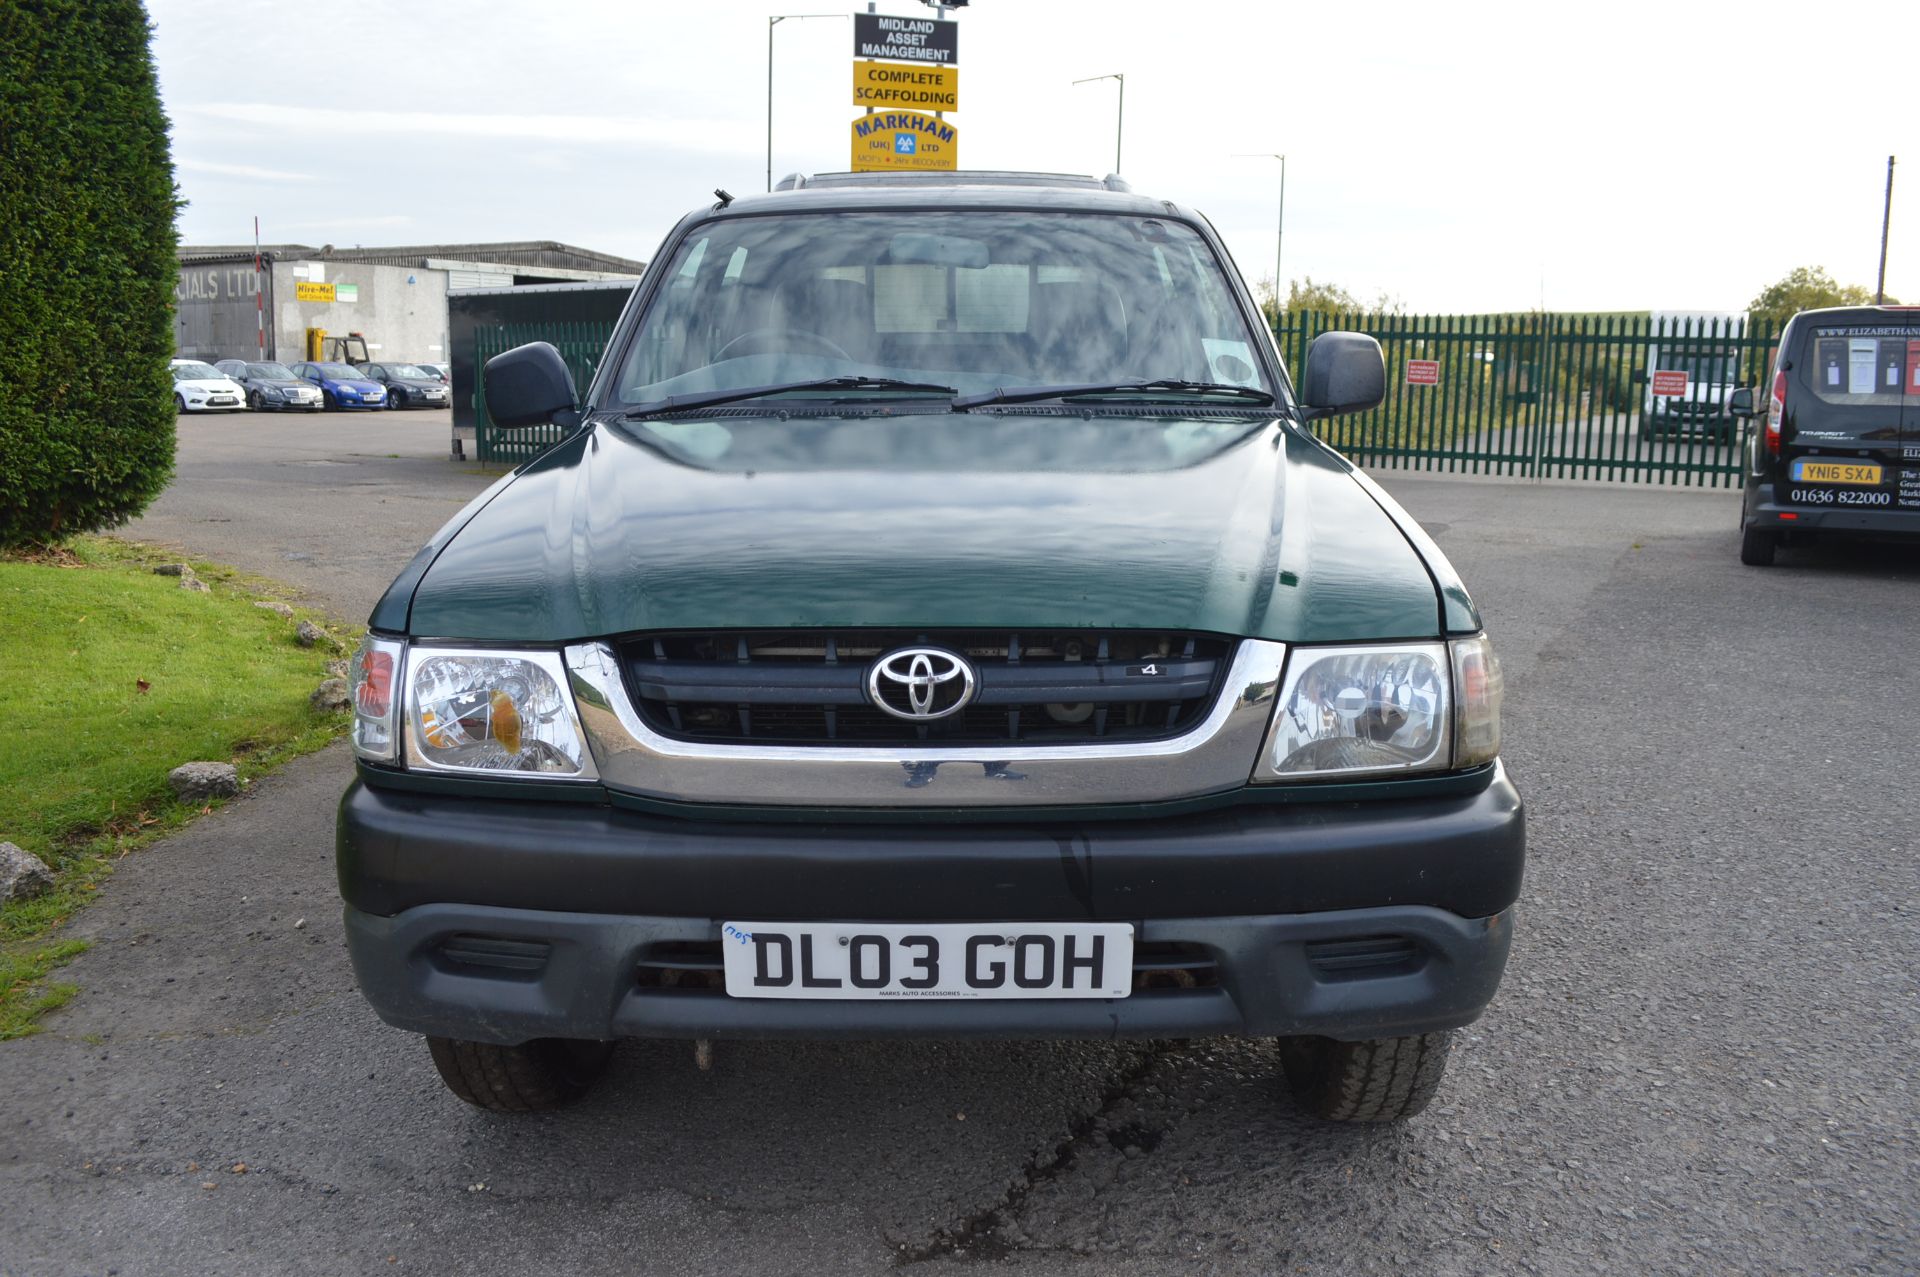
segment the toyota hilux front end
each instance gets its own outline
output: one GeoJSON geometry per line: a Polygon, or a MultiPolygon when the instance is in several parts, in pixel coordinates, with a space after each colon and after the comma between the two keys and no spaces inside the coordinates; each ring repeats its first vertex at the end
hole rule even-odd
{"type": "Polygon", "coordinates": [[[1204,219],[1103,183],[965,174],[956,179],[826,180],[689,214],[637,291],[584,398],[550,346],[509,351],[487,367],[489,409],[503,426],[561,420],[570,436],[477,499],[422,551],[379,604],[354,667],[358,775],[341,803],[338,852],[350,947],[363,991],[388,1023],[426,1035],[443,1078],[462,1099],[494,1109],[544,1108],[580,1094],[619,1038],[1273,1036],[1294,1096],[1325,1118],[1384,1120],[1417,1113],[1439,1086],[1451,1030],[1481,1014],[1504,969],[1524,855],[1523,808],[1499,761],[1500,670],[1471,601],[1438,548],[1383,492],[1304,428],[1311,418],[1377,404],[1385,379],[1377,345],[1349,333],[1319,339],[1295,391],[1221,245],[1204,219]]]}

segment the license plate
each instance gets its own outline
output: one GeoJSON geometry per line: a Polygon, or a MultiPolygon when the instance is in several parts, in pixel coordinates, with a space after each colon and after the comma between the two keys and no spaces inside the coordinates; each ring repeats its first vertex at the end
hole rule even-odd
{"type": "Polygon", "coordinates": [[[732,997],[806,999],[945,999],[1116,998],[1128,996],[1131,986],[1133,927],[1125,923],[913,924],[826,923],[822,924],[729,922],[722,929],[726,991],[732,997]]]}
{"type": "Polygon", "coordinates": [[[1793,477],[1797,482],[1876,486],[1882,482],[1882,468],[1879,464],[1830,462],[1799,460],[1793,465],[1793,477]]]}

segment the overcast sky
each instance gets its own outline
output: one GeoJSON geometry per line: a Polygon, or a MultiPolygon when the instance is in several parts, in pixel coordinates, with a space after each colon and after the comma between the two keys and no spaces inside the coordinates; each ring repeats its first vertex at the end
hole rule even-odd
{"type": "MultiPolygon", "coordinates": [[[[1335,281],[1365,299],[1388,293],[1414,311],[1736,309],[1795,265],[1822,265],[1844,282],[1874,284],[1887,155],[1906,155],[1896,183],[1887,290],[1920,302],[1920,102],[1911,72],[1920,43],[1920,2],[1540,3],[1294,3],[979,0],[960,14],[960,165],[1105,174],[1114,166],[1116,82],[1071,85],[1079,77],[1126,74],[1123,172],[1138,190],[1194,206],[1212,217],[1250,280],[1273,275],[1280,164],[1236,152],[1287,153],[1284,275],[1335,281]]],[[[766,185],[768,15],[835,11],[833,3],[725,0],[409,0],[404,4],[150,0],[190,244],[245,242],[257,212],[267,241],[346,245],[550,239],[648,260],[673,222],[718,186],[742,194],[766,185]]],[[[775,32],[773,174],[848,167],[853,23],[841,16],[780,23],[775,32]]],[[[881,0],[880,13],[930,16],[918,0],[881,0]]]]}

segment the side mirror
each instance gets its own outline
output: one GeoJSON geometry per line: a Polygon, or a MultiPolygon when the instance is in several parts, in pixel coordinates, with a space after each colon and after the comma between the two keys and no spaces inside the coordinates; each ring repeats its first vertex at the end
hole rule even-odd
{"type": "Polygon", "coordinates": [[[496,425],[507,428],[526,427],[552,422],[560,412],[570,413],[576,406],[577,396],[571,372],[555,347],[547,342],[534,342],[511,349],[486,361],[483,372],[487,412],[496,425]]]}
{"type": "Polygon", "coordinates": [[[1335,331],[1316,336],[1308,347],[1300,392],[1306,421],[1372,409],[1384,402],[1386,387],[1384,359],[1379,343],[1372,337],[1361,333],[1335,331]]]}
{"type": "Polygon", "coordinates": [[[1726,410],[1731,416],[1744,419],[1750,419],[1756,415],[1752,389],[1748,387],[1740,387],[1732,390],[1727,396],[1725,402],[1726,410]]]}

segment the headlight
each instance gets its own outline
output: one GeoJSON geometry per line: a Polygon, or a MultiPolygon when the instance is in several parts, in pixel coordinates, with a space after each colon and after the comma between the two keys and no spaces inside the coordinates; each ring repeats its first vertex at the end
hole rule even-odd
{"type": "Polygon", "coordinates": [[[398,757],[398,706],[404,645],[400,640],[381,638],[369,634],[363,640],[350,668],[350,686],[354,716],[351,734],[352,747],[358,756],[371,761],[392,762],[398,757]]]}
{"type": "Polygon", "coordinates": [[[526,775],[531,777],[593,779],[597,776],[567,684],[567,675],[558,653],[414,648],[407,666],[407,761],[410,766],[431,771],[526,775]]]}
{"type": "Polygon", "coordinates": [[[264,399],[279,399],[283,397],[283,393],[280,388],[270,385],[261,385],[260,392],[264,399]]]}
{"type": "Polygon", "coordinates": [[[1255,780],[1282,780],[1316,776],[1407,772],[1448,767],[1451,718],[1448,658],[1444,646],[1438,643],[1371,648],[1293,648],[1261,763],[1256,769],[1255,780]]]}
{"type": "Polygon", "coordinates": [[[1403,774],[1464,768],[1492,762],[1499,753],[1502,679],[1490,641],[1483,634],[1450,642],[1338,648],[1296,647],[1291,651],[1272,726],[1251,780],[1258,782],[1403,774]]]}

